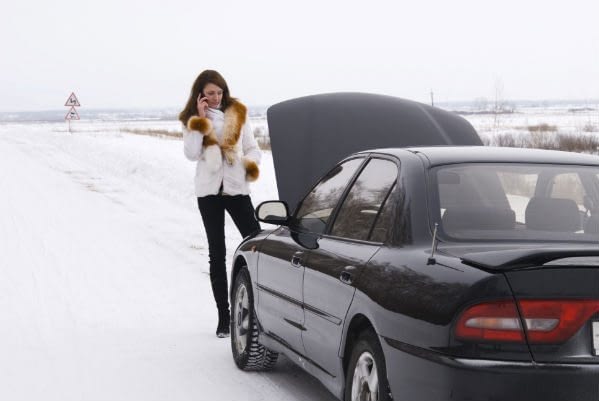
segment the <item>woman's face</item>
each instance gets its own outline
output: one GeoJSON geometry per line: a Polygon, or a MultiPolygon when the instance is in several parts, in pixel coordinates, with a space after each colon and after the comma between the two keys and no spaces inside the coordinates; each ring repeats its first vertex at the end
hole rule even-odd
{"type": "Polygon", "coordinates": [[[216,85],[211,83],[207,83],[203,90],[203,95],[207,98],[207,102],[209,107],[215,109],[219,109],[222,99],[223,93],[223,89],[216,85]]]}

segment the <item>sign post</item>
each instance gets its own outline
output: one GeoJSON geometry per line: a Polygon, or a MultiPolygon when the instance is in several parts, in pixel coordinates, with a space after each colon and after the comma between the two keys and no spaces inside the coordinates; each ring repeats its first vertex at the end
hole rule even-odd
{"type": "Polygon", "coordinates": [[[70,108],[65,117],[65,119],[68,123],[68,129],[69,133],[71,133],[70,122],[72,120],[80,120],[79,114],[75,108],[80,106],[80,104],[74,92],[72,92],[65,104],[66,107],[70,106],[70,108]]]}

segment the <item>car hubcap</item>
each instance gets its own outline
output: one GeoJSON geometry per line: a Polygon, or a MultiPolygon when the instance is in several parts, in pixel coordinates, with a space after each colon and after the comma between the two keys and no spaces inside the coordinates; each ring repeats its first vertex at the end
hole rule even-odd
{"type": "Polygon", "coordinates": [[[360,356],[356,364],[353,377],[351,400],[354,401],[378,401],[378,374],[376,364],[372,355],[368,352],[364,352],[360,356]]]}
{"type": "Polygon", "coordinates": [[[235,298],[235,302],[234,319],[235,317],[234,327],[235,343],[238,354],[242,354],[244,352],[247,345],[247,337],[249,325],[249,300],[246,286],[242,284],[238,287],[235,298]]]}

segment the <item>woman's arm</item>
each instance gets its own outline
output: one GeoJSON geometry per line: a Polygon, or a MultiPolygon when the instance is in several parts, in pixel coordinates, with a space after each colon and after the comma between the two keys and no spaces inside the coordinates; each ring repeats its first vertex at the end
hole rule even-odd
{"type": "Polygon", "coordinates": [[[254,161],[256,164],[260,164],[261,156],[261,151],[253,134],[249,121],[246,121],[242,128],[242,148],[244,159],[254,161]]]}
{"type": "Polygon", "coordinates": [[[250,181],[255,181],[259,176],[259,170],[258,166],[261,159],[261,153],[252,131],[249,121],[247,121],[242,128],[242,140],[243,162],[246,173],[246,180],[250,181]]]}
{"type": "Polygon", "coordinates": [[[189,130],[185,125],[182,128],[183,135],[184,149],[184,153],[186,158],[192,161],[198,161],[202,155],[203,149],[203,135],[199,131],[195,131],[189,130]]]}

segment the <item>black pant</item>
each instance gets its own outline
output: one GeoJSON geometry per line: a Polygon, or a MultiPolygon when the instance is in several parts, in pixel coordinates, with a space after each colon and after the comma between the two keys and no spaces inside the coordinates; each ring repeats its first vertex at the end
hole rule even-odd
{"type": "Polygon", "coordinates": [[[259,224],[255,217],[254,210],[250,197],[246,195],[227,196],[223,195],[210,195],[197,198],[199,208],[203,221],[208,240],[210,265],[210,276],[214,297],[219,310],[228,310],[229,306],[228,297],[228,288],[226,266],[226,255],[224,223],[225,219],[224,211],[228,211],[243,238],[260,229],[259,224]]]}

